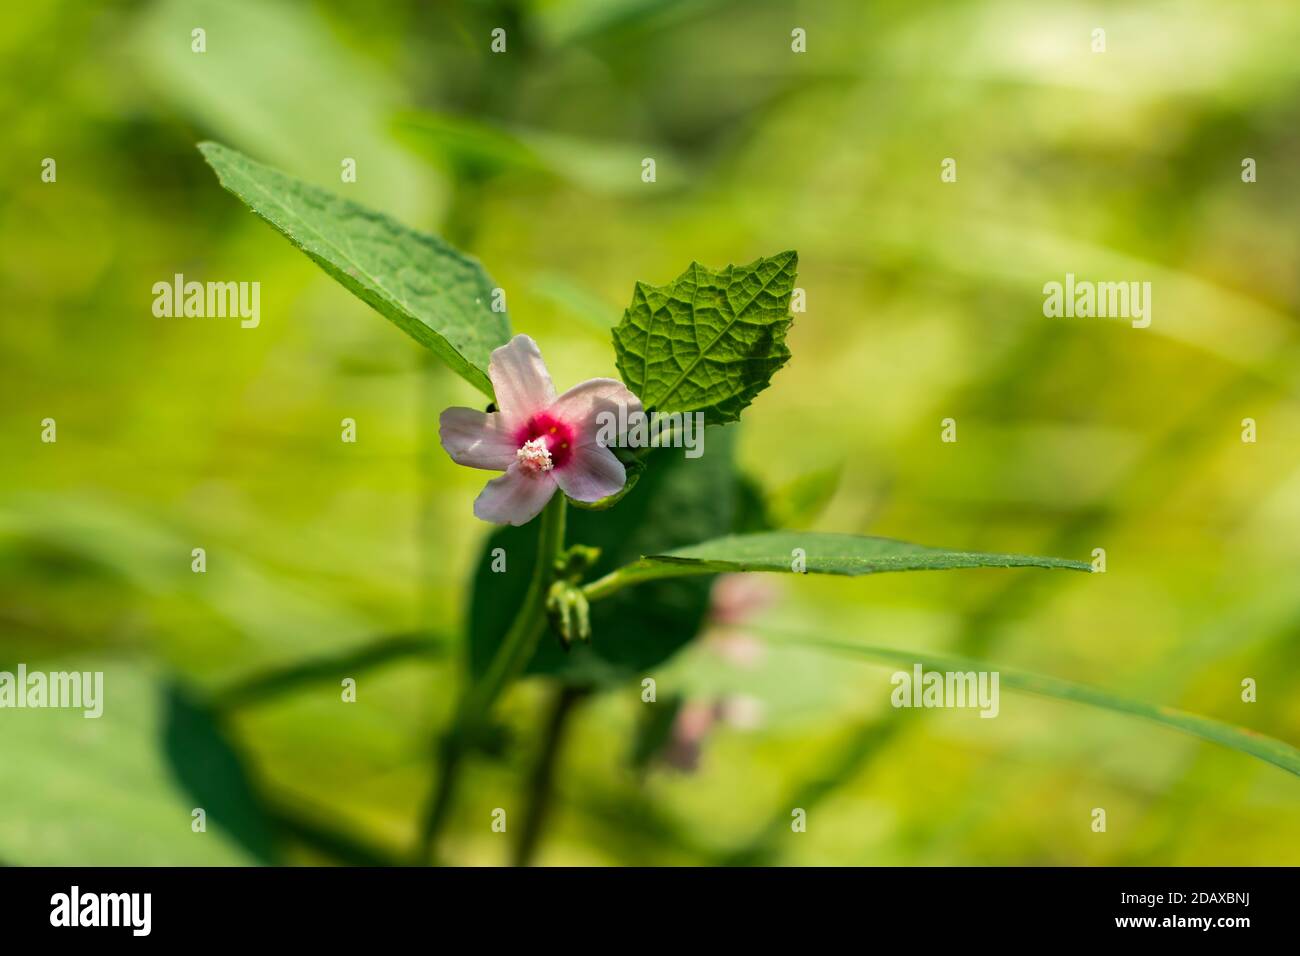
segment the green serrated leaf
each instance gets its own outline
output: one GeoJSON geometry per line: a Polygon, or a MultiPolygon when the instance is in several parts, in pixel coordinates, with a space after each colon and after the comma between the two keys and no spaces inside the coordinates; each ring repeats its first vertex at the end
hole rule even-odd
{"type": "Polygon", "coordinates": [[[989,663],[965,658],[945,657],[890,648],[818,640],[798,641],[804,646],[817,647],[893,663],[920,664],[927,669],[944,671],[996,670],[1003,686],[1035,694],[1145,718],[1258,758],[1300,776],[1300,750],[1284,742],[1250,730],[1168,707],[1125,698],[1100,689],[1038,674],[1012,671],[989,663]]]}
{"type": "Polygon", "coordinates": [[[742,266],[730,266],[715,272],[695,262],[671,284],[659,287],[638,282],[632,302],[613,333],[618,369],[628,387],[640,397],[647,410],[663,412],[703,412],[707,424],[732,422],[769,383],[772,375],[791,357],[784,339],[791,322],[789,306],[797,269],[797,253],[789,251],[742,266]]]}
{"type": "Polygon", "coordinates": [[[433,236],[415,231],[386,216],[270,168],[218,143],[205,142],[198,146],[222,184],[344,286],[442,359],[447,365],[490,398],[494,394],[486,371],[491,351],[509,340],[510,326],[506,313],[491,310],[493,283],[478,262],[433,236]]]}
{"type": "Polygon", "coordinates": [[[588,597],[595,600],[638,582],[662,578],[748,571],[829,574],[851,576],[888,572],[991,567],[1038,567],[1092,571],[1089,563],[1067,559],[1014,554],[971,552],[934,548],[884,538],[827,533],[776,531],[728,536],[645,556],[588,586],[588,597]]]}

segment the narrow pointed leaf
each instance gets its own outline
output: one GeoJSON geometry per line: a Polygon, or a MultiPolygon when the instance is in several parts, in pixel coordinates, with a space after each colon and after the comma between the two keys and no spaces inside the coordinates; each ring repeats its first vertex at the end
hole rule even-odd
{"type": "Polygon", "coordinates": [[[441,358],[452,369],[489,397],[494,394],[486,372],[491,350],[509,340],[510,328],[507,313],[492,311],[494,284],[477,260],[463,254],[436,237],[409,228],[388,217],[254,161],[239,152],[208,141],[198,146],[224,186],[349,290],[441,358]]]}
{"type": "Polygon", "coordinates": [[[936,570],[985,567],[1026,567],[1063,568],[1091,571],[1089,563],[1069,559],[1013,554],[976,552],[929,547],[886,538],[829,533],[776,531],[754,534],[729,536],[645,557],[645,561],[652,565],[684,568],[679,573],[707,573],[733,571],[791,572],[796,570],[796,558],[806,572],[852,576],[892,571],[936,570]]]}
{"type": "Polygon", "coordinates": [[[852,576],[888,572],[994,567],[1036,567],[1092,571],[1088,563],[1069,559],[1015,554],[975,552],[928,547],[885,538],[814,532],[775,531],[727,536],[646,556],[587,586],[588,598],[595,599],[642,580],[690,575],[752,571],[757,572],[810,573],[852,576]]]}
{"type": "Polygon", "coordinates": [[[1284,742],[1247,729],[1169,707],[1130,699],[1099,689],[1047,676],[1009,670],[986,662],[850,643],[815,640],[801,641],[801,645],[818,647],[886,662],[913,665],[917,663],[930,670],[950,672],[979,671],[998,671],[1000,685],[1026,692],[1144,718],[1257,758],[1300,776],[1300,750],[1284,742]]]}

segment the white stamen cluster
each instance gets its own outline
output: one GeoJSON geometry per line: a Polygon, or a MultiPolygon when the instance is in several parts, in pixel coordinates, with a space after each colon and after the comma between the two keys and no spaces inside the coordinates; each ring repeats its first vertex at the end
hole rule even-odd
{"type": "Polygon", "coordinates": [[[538,473],[549,472],[553,468],[552,458],[545,439],[539,437],[525,442],[517,451],[516,456],[518,460],[526,470],[538,473]]]}

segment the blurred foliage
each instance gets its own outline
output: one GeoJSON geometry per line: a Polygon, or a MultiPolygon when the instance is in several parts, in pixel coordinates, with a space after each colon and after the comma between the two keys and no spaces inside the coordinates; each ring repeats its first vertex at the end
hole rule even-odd
{"type": "MultiPolygon", "coordinates": [[[[808,304],[788,335],[793,357],[747,414],[737,454],[748,475],[734,516],[979,550],[1085,557],[1106,548],[1105,576],[1007,570],[783,582],[772,605],[584,701],[561,748],[540,863],[1205,864],[1300,863],[1300,811],[1295,778],[1249,757],[1126,717],[1008,692],[998,717],[890,709],[888,668],[770,637],[776,632],[989,660],[1251,727],[1282,740],[1300,739],[1300,328],[1300,59],[1300,12],[1291,0],[1106,3],[547,0],[518,4],[256,0],[49,3],[5,7],[0,286],[0,666],[105,668],[106,716],[51,712],[0,715],[0,860],[10,863],[388,862],[409,852],[432,773],[431,754],[462,675],[469,584],[489,533],[470,513],[484,474],[453,466],[436,443],[436,412],[475,395],[219,189],[193,146],[212,138],[463,246],[508,290],[513,325],[539,340],[558,385],[616,372],[609,336],[637,279],[661,285],[693,259],[716,267],[796,248],[808,304]],[[654,676],[662,700],[745,695],[762,719],[713,727],[693,775],[628,766],[644,717],[640,676],[654,676]],[[1043,318],[1041,287],[1064,276],[1153,282],[1153,325],[1043,318]],[[261,324],[153,317],[150,288],[174,276],[261,282],[261,324]],[[207,834],[189,830],[198,801],[212,803],[207,834]],[[808,809],[808,833],[789,832],[790,807],[808,809]],[[508,30],[508,54],[488,52],[494,27],[508,30]],[[357,159],[357,183],[338,182],[342,157],[357,159]],[[640,158],[657,158],[657,183],[640,182],[640,158]],[[943,418],[959,421],[958,443],[938,441],[943,418]],[[958,182],[939,182],[942,158],[957,158],[958,182]],[[357,420],[357,444],[338,441],[343,417],[357,420]],[[1242,157],[1258,161],[1259,182],[1241,183],[1242,157]],[[207,574],[190,573],[192,548],[208,551],[207,574]],[[357,703],[340,702],[341,678],[357,679],[357,703]],[[793,27],[807,30],[808,53],[790,53],[793,27]],[[1109,831],[1092,833],[1089,812],[1105,806],[1109,831]],[[42,158],[58,160],[57,184],[40,181],[42,158]],[[1258,703],[1241,702],[1242,678],[1258,680],[1258,703]],[[58,443],[39,441],[44,418],[58,420],[58,443]],[[193,28],[207,29],[207,53],[190,53],[193,28]],[[1088,48],[1095,26],[1108,30],[1105,55],[1088,48]],[[1244,417],[1258,421],[1259,442],[1240,441],[1244,417]]],[[[504,701],[517,745],[473,765],[446,840],[450,860],[497,864],[510,856],[488,817],[495,806],[523,809],[547,697],[533,679],[504,701]]]]}

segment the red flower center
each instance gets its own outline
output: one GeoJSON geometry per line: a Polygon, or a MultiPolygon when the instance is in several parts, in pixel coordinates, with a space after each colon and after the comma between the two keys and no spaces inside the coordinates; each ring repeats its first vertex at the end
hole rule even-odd
{"type": "Polygon", "coordinates": [[[562,468],[571,457],[573,452],[574,430],[570,425],[543,411],[535,415],[517,431],[515,438],[516,444],[521,448],[526,442],[538,439],[544,440],[551,457],[552,468],[562,468]]]}

